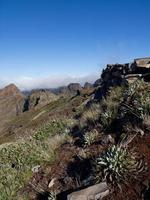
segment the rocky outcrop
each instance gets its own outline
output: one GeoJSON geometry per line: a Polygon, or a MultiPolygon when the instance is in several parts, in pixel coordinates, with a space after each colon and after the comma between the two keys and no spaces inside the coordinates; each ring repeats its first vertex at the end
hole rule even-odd
{"type": "Polygon", "coordinates": [[[24,111],[26,111],[34,108],[38,109],[36,108],[41,108],[43,106],[47,105],[49,103],[58,99],[58,96],[54,94],[48,90],[44,89],[40,89],[38,90],[33,90],[29,96],[27,97],[24,107],[24,111]]]}
{"type": "Polygon", "coordinates": [[[127,73],[129,69],[128,66],[128,64],[123,65],[119,64],[114,64],[116,65],[107,65],[106,69],[102,71],[102,74],[100,79],[95,83],[95,87],[97,84],[98,88],[95,93],[95,99],[100,99],[104,96],[105,96],[109,88],[111,87],[125,85],[127,84],[127,82],[125,78],[125,76],[127,73]]]}
{"type": "Polygon", "coordinates": [[[141,59],[135,59],[133,63],[119,64],[108,64],[105,70],[102,71],[101,78],[97,80],[94,84],[95,87],[98,87],[97,91],[96,91],[94,99],[100,99],[104,96],[105,96],[110,87],[125,85],[127,85],[129,80],[130,83],[138,78],[142,78],[145,81],[150,81],[150,58],[143,58],[141,59]]]}

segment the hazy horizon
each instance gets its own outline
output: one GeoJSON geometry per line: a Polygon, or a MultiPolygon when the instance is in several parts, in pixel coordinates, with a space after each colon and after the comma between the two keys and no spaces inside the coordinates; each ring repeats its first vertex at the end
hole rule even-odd
{"type": "Polygon", "coordinates": [[[98,73],[97,74],[93,74],[85,76],[72,77],[70,76],[55,76],[39,78],[36,78],[22,77],[18,79],[12,79],[5,80],[7,79],[0,80],[0,89],[4,88],[4,87],[9,85],[11,84],[15,84],[20,90],[25,91],[26,91],[34,89],[52,89],[57,88],[62,86],[66,86],[71,83],[79,83],[83,86],[85,83],[86,82],[92,83],[92,84],[100,77],[98,73]]]}

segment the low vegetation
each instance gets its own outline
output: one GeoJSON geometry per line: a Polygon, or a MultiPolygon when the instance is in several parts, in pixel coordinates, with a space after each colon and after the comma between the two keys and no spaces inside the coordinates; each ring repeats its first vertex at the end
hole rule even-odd
{"type": "MultiPolygon", "coordinates": [[[[76,105],[75,99],[70,100],[74,102],[73,111],[75,119],[69,115],[69,119],[63,117],[52,119],[41,127],[33,135],[1,147],[0,152],[0,200],[15,200],[19,199],[20,191],[29,181],[35,174],[34,170],[40,169],[47,166],[56,168],[54,171],[57,175],[63,186],[59,186],[59,191],[64,192],[64,190],[72,189],[72,185],[69,187],[69,180],[71,184],[75,182],[76,189],[86,185],[90,185],[104,180],[118,192],[118,186],[121,190],[123,184],[130,184],[131,179],[138,181],[138,178],[146,172],[146,157],[137,157],[141,153],[138,148],[134,150],[131,144],[134,140],[138,145],[139,137],[141,139],[150,131],[150,88],[148,84],[142,81],[136,81],[125,88],[123,87],[119,87],[111,88],[105,97],[100,101],[92,101],[83,108],[83,104],[81,107],[76,105]],[[62,152],[62,156],[58,163],[58,148],[60,155],[62,152]],[[66,147],[67,151],[64,152],[64,143],[71,145],[66,147]],[[117,134],[114,130],[119,131],[119,139],[117,134]],[[66,184],[65,180],[67,180],[67,188],[66,184]],[[63,172],[60,176],[60,171],[63,172]],[[114,141],[110,141],[112,138],[114,141]]],[[[57,196],[52,187],[52,191],[48,190],[48,200],[56,200],[57,196]]],[[[48,174],[49,180],[55,178],[55,174],[48,174]]],[[[60,110],[63,114],[64,103],[60,110]]],[[[36,192],[47,192],[43,190],[41,191],[37,189],[36,192]]],[[[143,152],[145,152],[147,148],[143,147],[143,152]]],[[[78,96],[78,102],[80,98],[82,97],[78,96]]],[[[139,183],[143,181],[141,178],[139,183]]]]}
{"type": "Polygon", "coordinates": [[[67,126],[64,121],[56,121],[56,120],[43,126],[40,130],[36,132],[34,136],[32,137],[25,138],[16,142],[3,147],[0,150],[0,177],[1,181],[0,182],[0,200],[13,200],[18,199],[17,193],[20,190],[33,174],[33,169],[37,166],[50,165],[56,161],[57,157],[56,149],[62,144],[66,141],[69,141],[68,131],[67,126]]]}

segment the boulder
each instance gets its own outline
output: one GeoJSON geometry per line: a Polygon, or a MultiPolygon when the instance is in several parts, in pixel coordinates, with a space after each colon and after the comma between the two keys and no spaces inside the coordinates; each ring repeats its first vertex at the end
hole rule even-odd
{"type": "Polygon", "coordinates": [[[102,182],[102,183],[97,184],[81,190],[79,191],[74,192],[68,195],[67,200],[98,200],[102,199],[109,194],[109,189],[106,182],[102,182]]]}

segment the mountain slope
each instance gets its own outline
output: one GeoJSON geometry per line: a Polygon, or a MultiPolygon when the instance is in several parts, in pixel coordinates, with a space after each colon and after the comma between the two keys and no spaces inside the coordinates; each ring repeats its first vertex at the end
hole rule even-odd
{"type": "Polygon", "coordinates": [[[13,84],[11,84],[4,88],[5,89],[0,90],[0,122],[1,120],[0,127],[0,134],[2,130],[4,126],[4,125],[12,119],[12,117],[14,117],[22,113],[22,109],[24,104],[24,96],[17,87],[13,84]]]}

